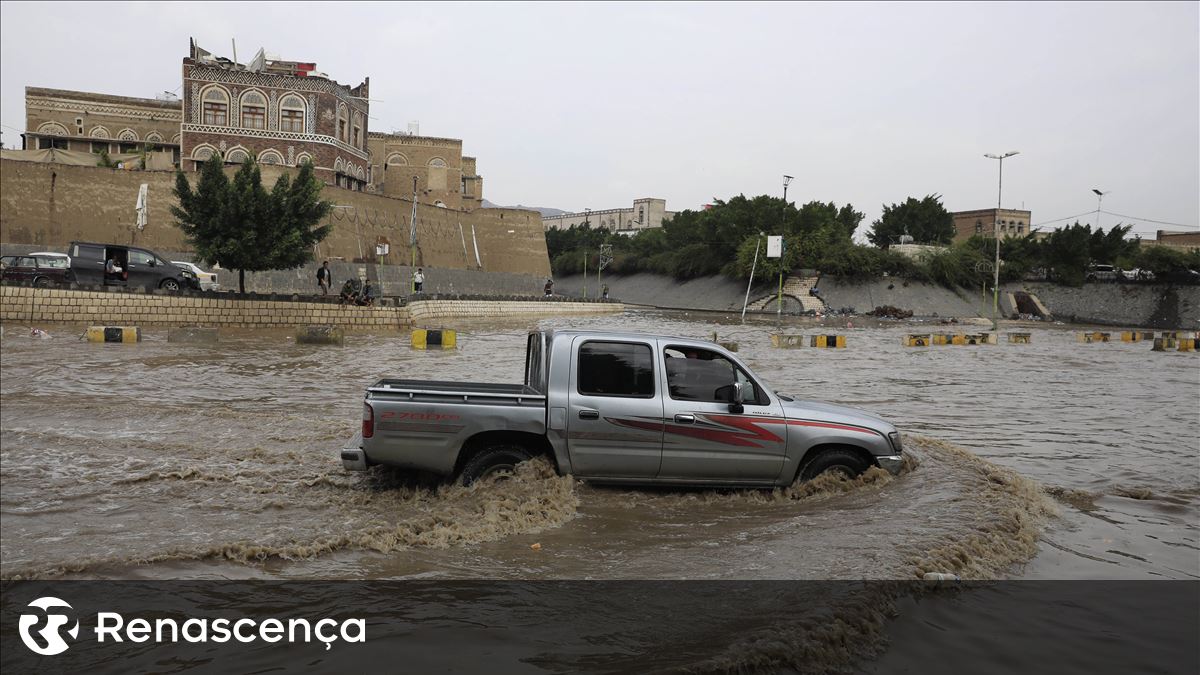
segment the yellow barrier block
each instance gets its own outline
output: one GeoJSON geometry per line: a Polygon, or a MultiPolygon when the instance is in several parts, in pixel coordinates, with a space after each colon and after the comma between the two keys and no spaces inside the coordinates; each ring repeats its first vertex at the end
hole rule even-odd
{"type": "Polygon", "coordinates": [[[804,335],[772,334],[771,339],[772,346],[776,348],[799,348],[803,346],[804,339],[804,335]]]}
{"type": "Polygon", "coordinates": [[[953,344],[954,335],[945,333],[935,334],[932,337],[932,344],[938,346],[953,344]]]}
{"type": "Polygon", "coordinates": [[[1016,344],[1031,344],[1031,333],[1008,333],[1009,343],[1016,344]]]}
{"type": "Polygon", "coordinates": [[[1177,349],[1177,340],[1170,338],[1154,338],[1153,341],[1152,351],[1165,351],[1177,349]]]}
{"type": "Polygon", "coordinates": [[[1155,334],[1151,331],[1125,331],[1121,333],[1121,340],[1124,342],[1139,342],[1145,340],[1152,340],[1155,334]]]}
{"type": "Polygon", "coordinates": [[[411,336],[411,346],[416,349],[456,349],[456,331],[451,329],[413,329],[411,336]]]}
{"type": "Polygon", "coordinates": [[[811,337],[809,346],[821,348],[846,348],[846,340],[845,336],[837,335],[817,335],[811,337]]]}
{"type": "Polygon", "coordinates": [[[1160,337],[1167,339],[1171,339],[1173,340],[1181,338],[1178,331],[1164,331],[1160,333],[1160,337]]]}
{"type": "Polygon", "coordinates": [[[1084,332],[1077,335],[1077,341],[1081,343],[1086,343],[1109,342],[1111,335],[1107,332],[1084,332]]]}
{"type": "Polygon", "coordinates": [[[141,341],[140,327],[110,326],[90,326],[86,332],[86,338],[89,342],[104,343],[135,343],[141,341]]]}
{"type": "Polygon", "coordinates": [[[1197,344],[1198,340],[1195,338],[1182,338],[1178,340],[1178,347],[1177,351],[1184,352],[1196,352],[1198,348],[1197,344]]]}
{"type": "Polygon", "coordinates": [[[909,334],[902,339],[902,345],[910,347],[926,347],[933,343],[929,334],[909,334]]]}
{"type": "Polygon", "coordinates": [[[984,333],[972,334],[968,334],[966,344],[972,344],[976,345],[983,344],[997,344],[996,334],[988,332],[982,332],[984,333]]]}
{"type": "Polygon", "coordinates": [[[955,345],[963,345],[967,344],[967,336],[963,334],[956,334],[950,336],[950,344],[955,345]]]}
{"type": "Polygon", "coordinates": [[[738,352],[738,348],[739,344],[736,342],[722,341],[718,341],[717,344],[731,352],[738,352]]]}

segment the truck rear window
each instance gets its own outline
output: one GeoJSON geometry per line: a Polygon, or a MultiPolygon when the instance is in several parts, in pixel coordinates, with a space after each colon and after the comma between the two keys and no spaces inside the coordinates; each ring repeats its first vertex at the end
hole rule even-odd
{"type": "Polygon", "coordinates": [[[588,395],[651,398],[655,395],[652,352],[649,346],[644,344],[593,341],[585,343],[579,349],[578,389],[580,394],[588,395]]]}

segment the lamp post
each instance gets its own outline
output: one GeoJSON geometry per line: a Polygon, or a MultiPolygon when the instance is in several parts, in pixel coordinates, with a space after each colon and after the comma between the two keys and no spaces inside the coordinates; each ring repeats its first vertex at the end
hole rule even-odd
{"type": "Polygon", "coordinates": [[[787,207],[786,195],[788,186],[794,177],[785,174],[783,177],[783,210],[781,214],[781,222],[780,233],[781,237],[780,244],[780,266],[779,279],[778,300],[777,317],[781,322],[782,314],[782,293],[784,266],[784,245],[782,237],[785,235],[784,229],[784,220],[786,216],[786,205],[787,207]]]}
{"type": "Polygon", "coordinates": [[[1002,155],[984,154],[986,158],[999,160],[998,198],[996,215],[994,219],[995,241],[995,251],[992,321],[992,330],[996,331],[998,327],[997,317],[998,307],[998,282],[1000,263],[1000,240],[999,223],[1002,193],[1002,175],[1003,159],[1019,154],[1019,151],[1010,151],[1002,155]]]}
{"type": "Polygon", "coordinates": [[[1097,196],[1098,200],[1096,214],[1096,228],[1098,232],[1100,229],[1100,221],[1102,197],[1105,195],[1110,193],[1111,191],[1104,192],[1097,189],[1092,189],[1092,192],[1097,196]]]}
{"type": "MultiPolygon", "coordinates": [[[[587,280],[588,276],[587,269],[587,264],[588,254],[586,248],[584,249],[583,268],[583,283],[582,294],[584,298],[588,298],[587,287],[587,280]]],[[[583,226],[590,228],[590,216],[591,208],[585,208],[585,219],[583,226]]]]}

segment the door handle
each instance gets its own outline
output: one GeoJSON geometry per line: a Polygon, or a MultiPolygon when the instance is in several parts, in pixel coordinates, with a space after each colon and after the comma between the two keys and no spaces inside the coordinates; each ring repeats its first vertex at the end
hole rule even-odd
{"type": "Polygon", "coordinates": [[[693,424],[695,421],[695,416],[692,414],[676,414],[674,417],[674,421],[678,423],[685,424],[693,424]]]}
{"type": "Polygon", "coordinates": [[[599,411],[590,409],[581,409],[578,414],[580,419],[597,420],[599,419],[599,411]]]}

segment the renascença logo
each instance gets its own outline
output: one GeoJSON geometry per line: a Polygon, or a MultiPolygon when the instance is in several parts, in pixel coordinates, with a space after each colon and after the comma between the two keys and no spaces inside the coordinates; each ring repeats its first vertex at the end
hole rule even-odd
{"type": "MultiPolygon", "coordinates": [[[[28,606],[41,612],[22,614],[19,618],[19,630],[22,641],[32,651],[40,655],[51,656],[65,652],[70,646],[62,636],[63,628],[67,626],[74,617],[62,611],[49,611],[53,608],[61,608],[73,612],[71,605],[55,597],[45,596],[32,601],[28,606]]],[[[65,631],[74,641],[79,635],[79,621],[75,619],[72,627],[65,631]]]]}

